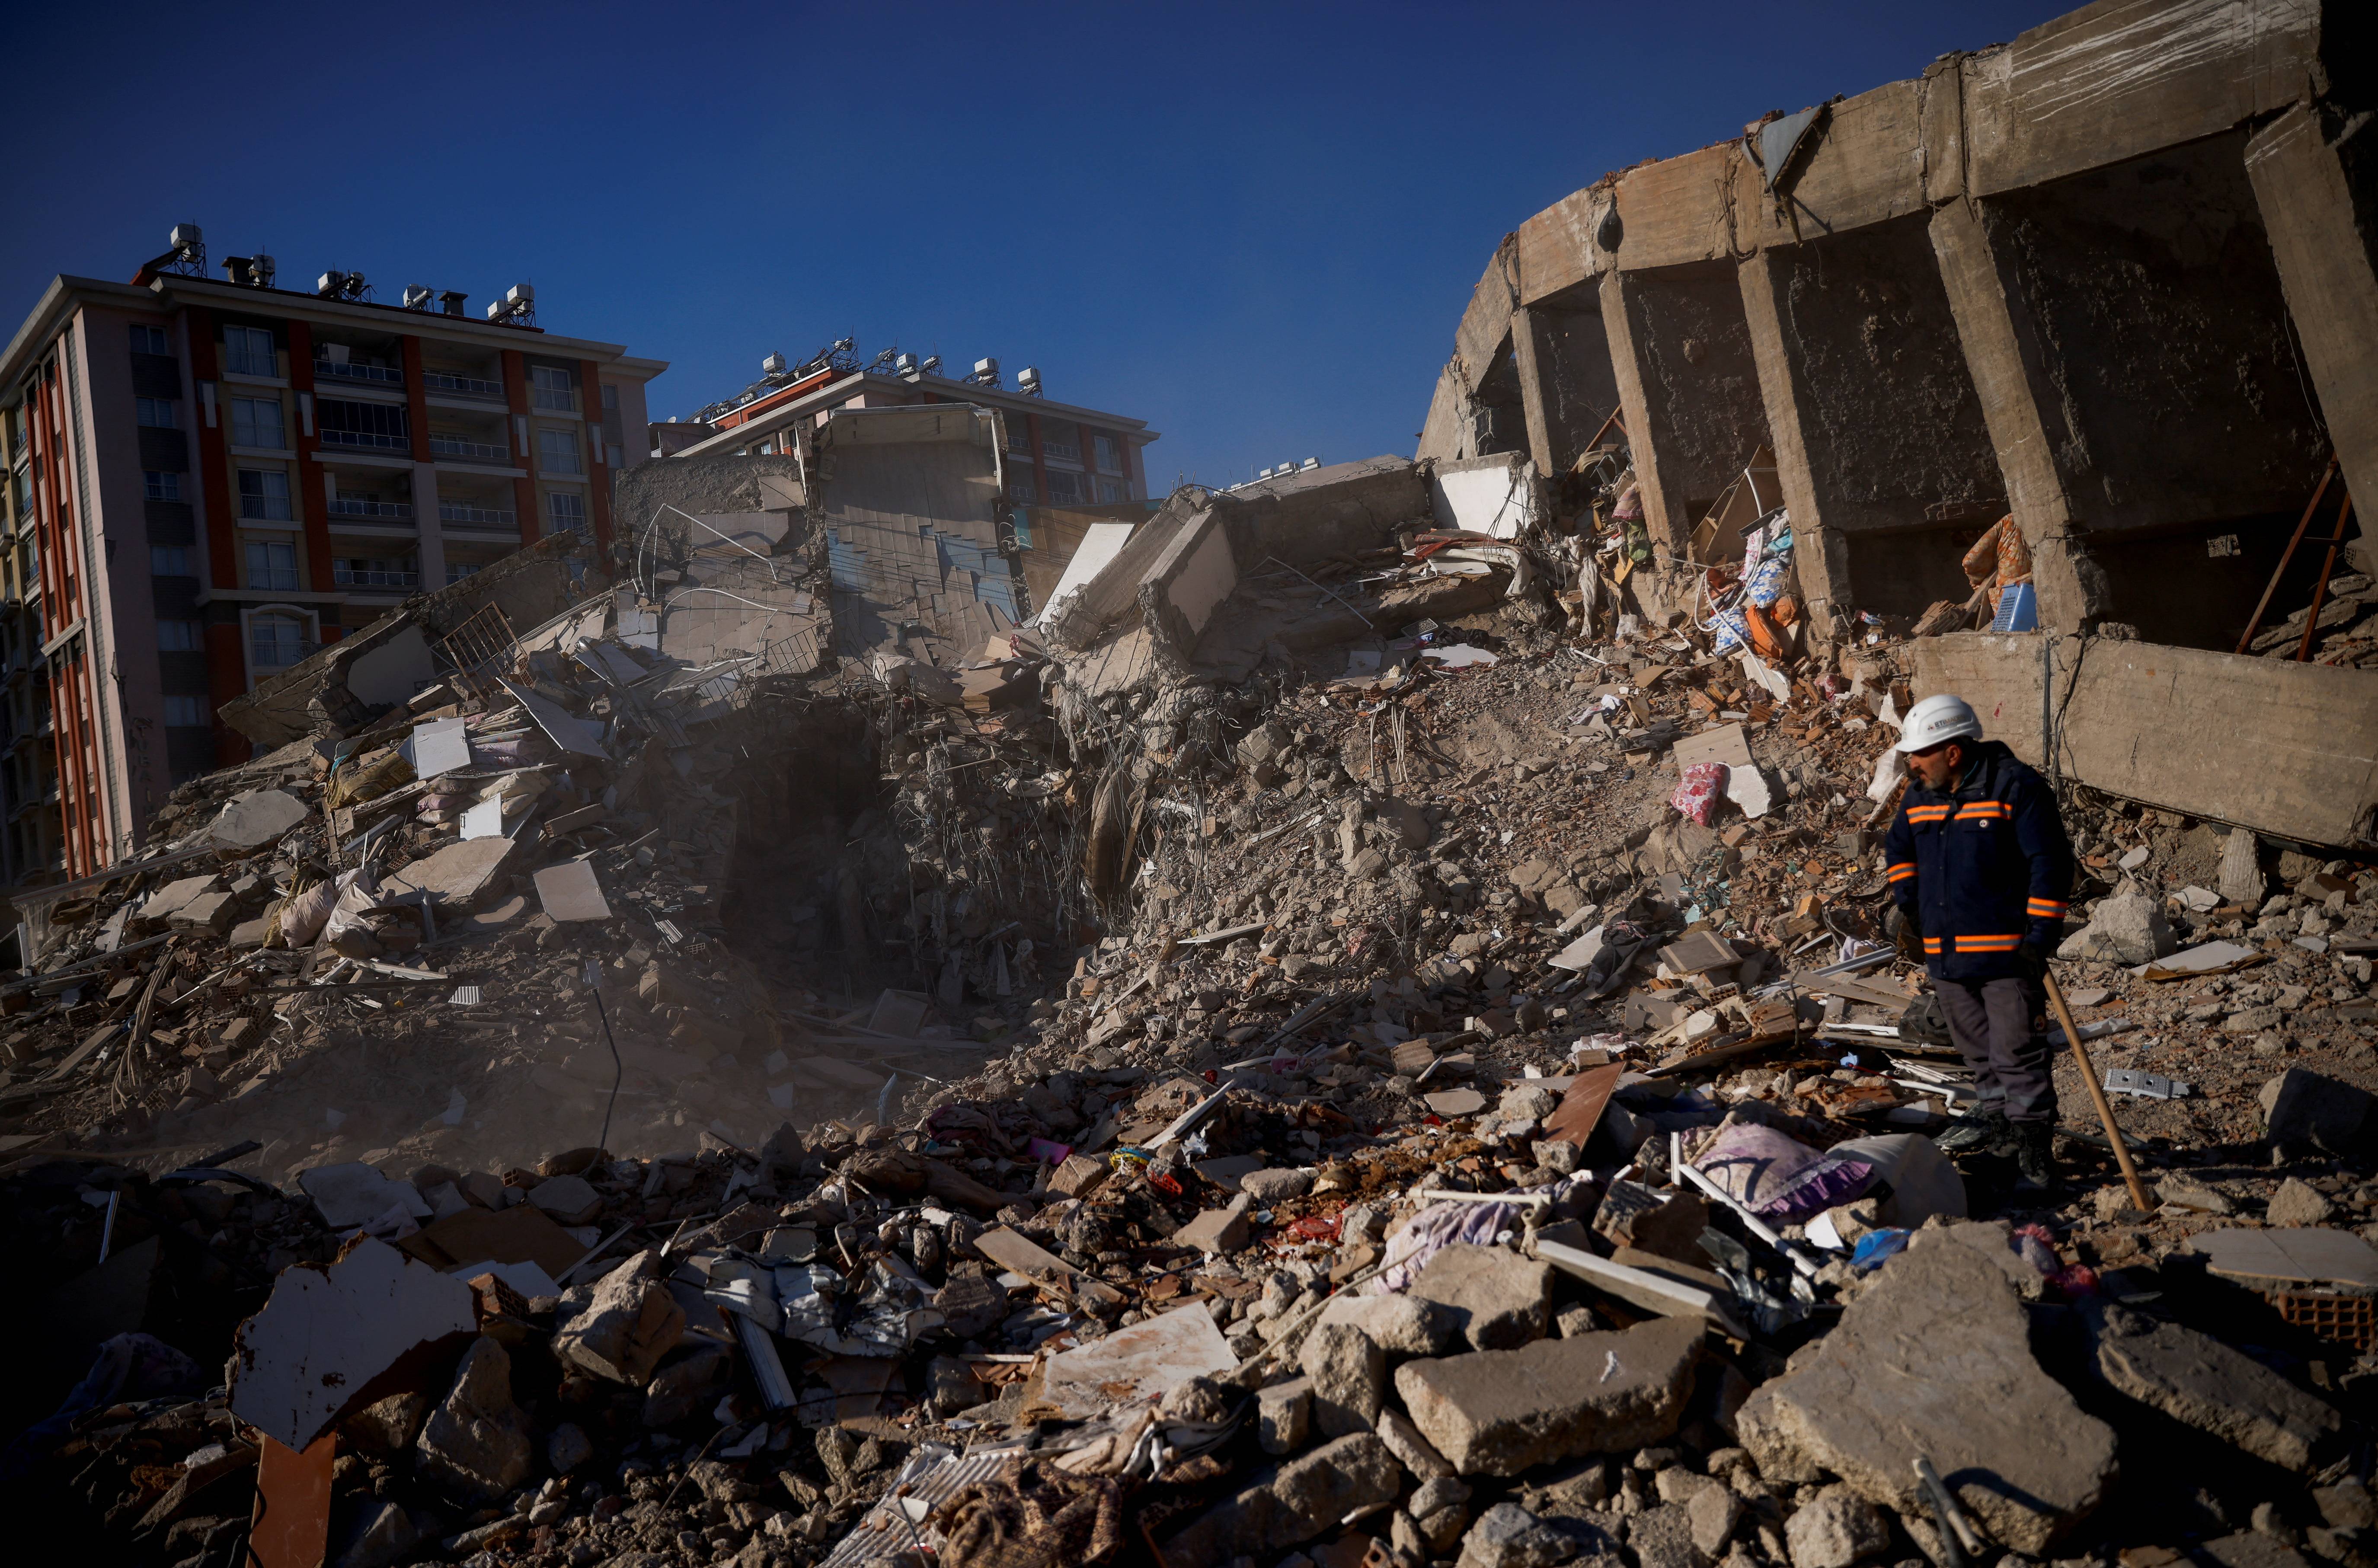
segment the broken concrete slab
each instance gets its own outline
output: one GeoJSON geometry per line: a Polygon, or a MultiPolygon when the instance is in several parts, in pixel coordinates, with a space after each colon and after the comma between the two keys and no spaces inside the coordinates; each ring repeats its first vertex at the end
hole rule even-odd
{"type": "Polygon", "coordinates": [[[2178,945],[2159,903],[2132,885],[2100,902],[2092,911],[2088,925],[2063,940],[2058,949],[2058,957],[2070,961],[2089,961],[2133,965],[2148,964],[2173,952],[2178,945]]]}
{"type": "Polygon", "coordinates": [[[585,1306],[557,1329],[552,1345],[556,1358],[614,1382],[640,1387],[648,1382],[660,1359],[679,1342],[685,1331],[685,1315],[662,1277],[668,1266],[661,1252],[646,1251],[630,1258],[601,1277],[585,1306]]]}
{"type": "Polygon", "coordinates": [[[1520,1348],[1409,1361],[1396,1372],[1395,1385],[1414,1425],[1461,1475],[1514,1475],[1543,1462],[1645,1445],[1674,1433],[1689,1392],[1704,1334],[1699,1323],[1663,1318],[1627,1330],[1535,1342],[1520,1348]]]}
{"type": "Polygon", "coordinates": [[[2354,1085],[2300,1068],[2289,1068],[2264,1083],[2257,1095],[2267,1135],[2276,1144],[2312,1147],[2344,1156],[2360,1153],[2372,1139],[2373,1096],[2354,1085]]]}
{"type": "Polygon", "coordinates": [[[1323,1308],[1316,1323],[1343,1323],[1360,1330],[1392,1357],[1443,1356],[1455,1347],[1462,1339],[1462,1322],[1453,1308],[1407,1293],[1377,1294],[1366,1292],[1339,1292],[1323,1308]]]}
{"type": "Polygon", "coordinates": [[[1845,1484],[1826,1487],[1792,1514],[1785,1526],[1785,1539],[1791,1555],[1792,1568],[1843,1568],[1888,1548],[1892,1538],[1889,1522],[1873,1504],[1845,1484]]]}
{"type": "Polygon", "coordinates": [[[2175,1419],[2268,1461],[2299,1472],[2310,1469],[2343,1426],[2339,1412],[2252,1358],[2197,1331],[2108,1303],[2091,1312],[2095,1371],[2109,1387],[2175,1419]]]}
{"type": "Polygon", "coordinates": [[[1324,1436],[1336,1437],[1373,1429],[1387,1397],[1387,1381],[1386,1356],[1382,1347],[1360,1329],[1343,1323],[1317,1323],[1306,1336],[1300,1350],[1299,1367],[1311,1386],[1315,1422],[1324,1436]]]}
{"type": "Polygon", "coordinates": [[[366,1237],[330,1265],[300,1264],[282,1272],[262,1311],[240,1326],[233,1353],[231,1410],[289,1449],[303,1451],[348,1414],[392,1391],[389,1385],[477,1329],[473,1293],[466,1284],[414,1261],[384,1243],[366,1237]]]}
{"type": "Polygon", "coordinates": [[[1419,1299],[1439,1303],[1456,1315],[1466,1341],[1476,1350],[1510,1349],[1544,1336],[1550,1330],[1554,1269],[1548,1263],[1521,1257],[1504,1249],[1458,1243],[1442,1249],[1412,1281],[1408,1293],[1419,1299]]]}
{"type": "Polygon", "coordinates": [[[605,897],[592,864],[584,859],[575,859],[536,871],[532,880],[545,913],[558,923],[597,921],[612,919],[612,911],[605,897]]]}
{"type": "Polygon", "coordinates": [[[1178,1245],[1196,1248],[1211,1256],[1234,1251],[1244,1245],[1250,1230],[1248,1196],[1242,1191],[1223,1209],[1204,1211],[1175,1232],[1172,1240],[1178,1245]]]}
{"type": "Polygon", "coordinates": [[[1948,1244],[1911,1249],[1885,1265],[1877,1280],[1846,1309],[1837,1328],[1796,1357],[1792,1371],[1759,1386],[1735,1418],[1738,1437],[1771,1478],[1820,1468],[1838,1476],[1869,1502],[1911,1517],[1926,1517],[1912,1464],[1928,1456],[1989,1536],[2012,1550],[2036,1556],[2099,1504],[2114,1473],[2115,1436],[2040,1369],[2030,1352],[2028,1319],[2012,1281],[1980,1249],[1948,1244]]]}
{"type": "Polygon", "coordinates": [[[1080,1419],[1128,1404],[1155,1400],[1191,1377],[1223,1375],[1237,1363],[1209,1312],[1200,1304],[1177,1309],[1128,1325],[1079,1348],[1051,1356],[1045,1363],[1039,1402],[1057,1407],[1066,1418],[1080,1419]]]}
{"type": "Polygon", "coordinates": [[[1403,1471],[1380,1438],[1363,1431],[1342,1437],[1274,1467],[1231,1497],[1213,1506],[1159,1545],[1164,1561],[1175,1563],[1223,1563],[1242,1555],[1264,1561],[1327,1531],[1346,1517],[1393,1502],[1400,1490],[1403,1471]]]}
{"type": "Polygon", "coordinates": [[[430,1414],[414,1444],[417,1472],[457,1498],[483,1503],[506,1494],[527,1478],[534,1457],[531,1419],[512,1398],[509,1353],[496,1339],[482,1336],[464,1354],[447,1398],[430,1414]]]}
{"type": "Polygon", "coordinates": [[[1456,1568],[1548,1568],[1577,1554],[1577,1543],[1515,1503],[1506,1502],[1487,1509],[1471,1527],[1463,1538],[1456,1568]]]}
{"type": "Polygon", "coordinates": [[[414,892],[426,892],[438,909],[470,910],[501,876],[518,841],[499,835],[449,844],[390,876],[382,887],[383,901],[391,903],[414,892]]]}
{"type": "Polygon", "coordinates": [[[429,1220],[435,1211],[410,1183],[391,1179],[375,1167],[356,1161],[343,1164],[313,1167],[300,1173],[297,1185],[314,1203],[325,1224],[340,1231],[360,1227],[386,1214],[391,1206],[401,1203],[415,1220],[429,1220]]]}
{"type": "Polygon", "coordinates": [[[231,848],[248,849],[276,841],[312,814],[310,808],[294,796],[279,789],[264,789],[236,796],[227,802],[209,828],[209,837],[218,844],[231,848]]]}

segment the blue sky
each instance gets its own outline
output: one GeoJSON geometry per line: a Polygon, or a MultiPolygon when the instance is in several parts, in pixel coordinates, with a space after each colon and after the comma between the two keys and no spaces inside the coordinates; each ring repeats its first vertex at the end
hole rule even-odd
{"type": "Polygon", "coordinates": [[[202,223],[213,257],[268,249],[288,280],[360,269],[392,301],[407,282],[467,290],[474,313],[512,281],[534,281],[542,324],[673,363],[652,389],[655,417],[690,412],[750,382],[772,350],[796,357],[845,334],[860,344],[1040,367],[1050,396],[1145,418],[1164,436],[1149,451],[1149,481],[1227,483],[1280,461],[1410,451],[1466,297],[1503,233],[1607,171],[1726,138],[1748,120],[1917,73],[1940,53],[2001,42],[2069,6],[2044,3],[1363,6],[164,6],[21,7],[13,18],[9,165],[21,182],[0,233],[0,310],[12,329],[56,271],[127,278],[178,220],[202,223]]]}

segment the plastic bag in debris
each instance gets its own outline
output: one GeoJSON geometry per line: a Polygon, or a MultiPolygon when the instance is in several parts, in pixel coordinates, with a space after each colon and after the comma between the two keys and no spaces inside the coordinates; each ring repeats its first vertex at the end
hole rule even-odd
{"type": "Polygon", "coordinates": [[[345,893],[365,872],[360,867],[291,897],[281,911],[281,929],[285,943],[292,948],[308,945],[320,934],[345,893]]]}
{"type": "Polygon", "coordinates": [[[1853,1251],[1851,1268],[1861,1274],[1870,1272],[1904,1250],[1909,1243],[1911,1232],[1903,1228],[1892,1227],[1872,1231],[1858,1239],[1853,1251]]]}
{"type": "Polygon", "coordinates": [[[369,867],[360,867],[338,878],[339,893],[319,932],[323,938],[335,944],[340,938],[353,930],[369,930],[367,913],[379,904],[376,875],[369,867]]]}
{"type": "Polygon", "coordinates": [[[1904,755],[1894,748],[1884,751],[1877,760],[1871,783],[1865,793],[1866,797],[1879,805],[1887,801],[1907,773],[1904,755]]]}
{"type": "Polygon", "coordinates": [[[1726,1282],[1758,1334],[1771,1336],[1809,1316],[1814,1305],[1814,1293],[1796,1273],[1789,1274],[1785,1293],[1778,1293],[1759,1279],[1747,1248],[1741,1241],[1712,1227],[1703,1232],[1697,1244],[1711,1259],[1715,1272],[1726,1282]]]}
{"type": "Polygon", "coordinates": [[[1715,1130],[1696,1136],[1687,1152],[1692,1165],[1744,1207],[1766,1218],[1796,1220],[1852,1200],[1872,1187],[1878,1178],[1874,1166],[1853,1155],[1821,1153],[1779,1131],[1729,1115],[1715,1130]]]}
{"type": "Polygon", "coordinates": [[[878,1358],[895,1357],[905,1353],[919,1335],[943,1320],[929,1304],[930,1289],[881,1257],[871,1263],[852,1300],[851,1282],[832,1268],[817,1263],[775,1267],[772,1281],[782,1335],[837,1354],[878,1358]]]}
{"type": "Polygon", "coordinates": [[[1672,795],[1670,803],[1675,809],[1698,824],[1705,827],[1710,825],[1718,801],[1723,796],[1728,772],[1724,764],[1714,762],[1693,763],[1684,770],[1681,781],[1672,795]]]}

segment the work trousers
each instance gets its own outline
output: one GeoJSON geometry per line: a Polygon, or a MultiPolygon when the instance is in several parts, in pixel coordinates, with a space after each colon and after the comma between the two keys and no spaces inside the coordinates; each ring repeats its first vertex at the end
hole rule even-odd
{"type": "Polygon", "coordinates": [[[2001,1110],[2010,1122],[2053,1122],[2059,1114],[2052,1073],[2053,1048],[2040,1029],[2047,1004],[2044,987],[2022,977],[2004,977],[1974,983],[1935,978],[1933,983],[1955,1046],[1975,1073],[1982,1111],[2001,1110]]]}

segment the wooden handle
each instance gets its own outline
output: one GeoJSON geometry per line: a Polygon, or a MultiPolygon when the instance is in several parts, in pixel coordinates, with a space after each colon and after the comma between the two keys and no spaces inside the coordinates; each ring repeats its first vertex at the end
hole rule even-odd
{"type": "Polygon", "coordinates": [[[2108,1096],[2084,1045],[2081,1034],[2052,972],[2043,966],[2043,980],[2048,997],[2066,1035],[2069,1047],[2075,1057],[2136,1208],[2152,1213],[2156,1206],[2147,1193],[2115,1120],[2108,1096]]]}

